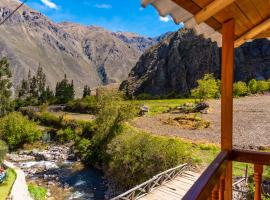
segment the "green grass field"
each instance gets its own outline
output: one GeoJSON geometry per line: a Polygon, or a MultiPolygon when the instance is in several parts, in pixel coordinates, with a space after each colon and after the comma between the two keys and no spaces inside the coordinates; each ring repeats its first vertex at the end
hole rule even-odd
{"type": "Polygon", "coordinates": [[[14,170],[10,169],[7,170],[8,175],[7,179],[4,183],[0,184],[0,200],[5,200],[8,196],[15,180],[16,178],[16,174],[14,170]]]}
{"type": "Polygon", "coordinates": [[[133,100],[132,102],[139,104],[144,105],[149,107],[149,111],[148,115],[153,116],[153,115],[162,113],[167,111],[170,109],[172,109],[184,104],[185,103],[193,103],[196,101],[193,99],[163,99],[161,100],[133,100]]]}
{"type": "Polygon", "coordinates": [[[29,192],[31,196],[34,200],[44,200],[46,199],[47,189],[43,187],[38,186],[33,184],[29,184],[28,187],[29,192]]]}

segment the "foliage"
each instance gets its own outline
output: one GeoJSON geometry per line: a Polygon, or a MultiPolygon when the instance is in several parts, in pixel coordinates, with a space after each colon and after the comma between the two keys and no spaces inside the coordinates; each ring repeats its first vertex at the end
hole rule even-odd
{"type": "Polygon", "coordinates": [[[107,172],[107,176],[114,181],[119,188],[123,189],[127,189],[145,181],[158,173],[168,169],[187,162],[190,163],[194,163],[189,146],[180,140],[166,137],[154,136],[150,134],[137,131],[131,128],[126,128],[123,133],[112,140],[108,147],[107,153],[111,159],[109,160],[107,172]]]}
{"type": "Polygon", "coordinates": [[[249,92],[249,88],[248,88],[246,83],[240,81],[233,84],[233,93],[235,97],[237,97],[246,96],[249,92]]]}
{"type": "Polygon", "coordinates": [[[84,98],[71,101],[68,102],[66,107],[65,110],[71,112],[85,113],[90,114],[96,114],[98,112],[97,105],[97,97],[95,96],[87,96],[84,98]]]}
{"type": "Polygon", "coordinates": [[[12,169],[7,169],[7,179],[3,182],[5,183],[0,184],[0,200],[6,200],[10,192],[14,182],[16,178],[16,172],[12,169]]]}
{"type": "Polygon", "coordinates": [[[191,92],[191,96],[195,98],[200,100],[201,101],[206,100],[211,98],[215,98],[219,96],[220,91],[219,88],[219,84],[217,80],[216,80],[212,74],[205,74],[203,78],[204,79],[197,80],[198,84],[197,88],[193,89],[191,92]]]}
{"type": "Polygon", "coordinates": [[[1,140],[0,141],[0,165],[1,163],[4,159],[7,152],[8,152],[8,148],[5,142],[1,140]]]}
{"type": "Polygon", "coordinates": [[[249,81],[248,84],[249,91],[253,94],[257,93],[258,89],[257,91],[258,87],[257,86],[257,81],[254,79],[253,79],[249,81]]]}
{"type": "Polygon", "coordinates": [[[68,142],[74,140],[76,136],[75,137],[75,132],[69,127],[63,130],[63,129],[58,130],[56,134],[57,140],[62,143],[68,142]]]}
{"type": "Polygon", "coordinates": [[[2,116],[13,110],[13,105],[11,99],[11,94],[12,94],[11,90],[12,84],[10,80],[12,75],[10,70],[9,68],[9,64],[7,58],[6,59],[5,57],[0,60],[0,116],[2,116]]]}
{"type": "Polygon", "coordinates": [[[28,118],[23,116],[22,114],[15,112],[13,112],[0,119],[0,138],[6,142],[8,142],[7,143],[11,149],[16,149],[21,146],[25,143],[31,143],[40,138],[42,134],[41,131],[39,131],[35,122],[28,120],[28,118]]]}
{"type": "Polygon", "coordinates": [[[64,104],[74,99],[75,93],[74,88],[73,81],[72,79],[71,83],[68,82],[66,74],[65,73],[64,79],[56,84],[55,96],[56,100],[57,103],[64,104]]]}
{"type": "Polygon", "coordinates": [[[87,97],[85,96],[90,96],[91,94],[91,90],[89,86],[85,85],[84,87],[83,94],[83,98],[87,97]]]}
{"type": "Polygon", "coordinates": [[[139,94],[136,98],[138,100],[149,100],[153,99],[152,95],[151,95],[147,93],[143,93],[139,94]]]}
{"type": "Polygon", "coordinates": [[[47,190],[45,187],[41,187],[33,184],[29,184],[28,187],[29,192],[31,196],[34,200],[46,200],[47,190]]]}
{"type": "Polygon", "coordinates": [[[259,80],[261,81],[257,81],[257,91],[258,93],[262,93],[267,92],[270,88],[270,86],[268,82],[267,81],[259,80]]]}
{"type": "Polygon", "coordinates": [[[46,75],[43,71],[43,69],[40,65],[37,70],[36,75],[32,76],[30,71],[29,69],[28,77],[27,79],[23,79],[20,84],[17,88],[17,97],[15,101],[17,109],[23,106],[35,105],[39,105],[43,103],[53,103],[54,101],[54,96],[53,92],[48,85],[46,88],[46,75]]]}
{"type": "Polygon", "coordinates": [[[102,157],[103,153],[106,149],[106,145],[119,133],[121,132],[121,125],[128,120],[133,118],[138,115],[139,111],[139,106],[130,103],[126,101],[125,102],[122,94],[117,92],[104,90],[100,89],[97,93],[97,105],[98,113],[95,122],[97,126],[95,133],[91,141],[91,144],[89,152],[90,153],[89,157],[90,161],[101,161],[105,158],[102,157]]]}

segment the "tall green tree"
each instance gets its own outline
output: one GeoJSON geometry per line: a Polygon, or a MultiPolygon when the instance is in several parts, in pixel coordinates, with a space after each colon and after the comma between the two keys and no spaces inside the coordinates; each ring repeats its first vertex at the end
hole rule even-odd
{"type": "Polygon", "coordinates": [[[12,92],[11,90],[12,84],[10,80],[12,76],[11,72],[9,68],[9,64],[7,58],[5,57],[0,60],[0,116],[2,116],[6,114],[13,109],[13,105],[11,99],[12,92]]]}
{"type": "Polygon", "coordinates": [[[90,96],[91,94],[91,90],[89,86],[87,85],[84,86],[83,94],[83,98],[87,97],[85,96],[90,96]]]}
{"type": "Polygon", "coordinates": [[[56,84],[55,96],[57,103],[67,103],[69,101],[74,99],[75,94],[73,80],[72,80],[70,84],[68,80],[66,75],[65,73],[64,79],[56,84]]]}

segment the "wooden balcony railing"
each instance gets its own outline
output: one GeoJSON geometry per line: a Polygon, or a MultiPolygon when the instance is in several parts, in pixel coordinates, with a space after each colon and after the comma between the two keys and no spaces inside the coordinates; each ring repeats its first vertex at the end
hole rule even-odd
{"type": "MultiPolygon", "coordinates": [[[[265,165],[270,165],[270,153],[239,150],[233,150],[232,152],[222,151],[218,155],[192,187],[188,192],[183,198],[185,200],[207,200],[205,199],[214,200],[221,200],[225,199],[225,189],[226,166],[228,161],[234,161],[247,163],[254,164],[254,183],[255,189],[254,196],[254,200],[261,200],[261,190],[263,167],[265,165]]],[[[230,199],[233,197],[228,197],[226,199],[230,199]]]]}

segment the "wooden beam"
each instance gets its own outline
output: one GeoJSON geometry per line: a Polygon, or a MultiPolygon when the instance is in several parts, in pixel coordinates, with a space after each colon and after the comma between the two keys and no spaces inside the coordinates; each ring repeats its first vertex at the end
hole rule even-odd
{"type": "Polygon", "coordinates": [[[195,18],[196,22],[199,24],[205,21],[225,8],[234,2],[236,0],[215,0],[212,2],[196,14],[194,18],[195,18]]]}
{"type": "Polygon", "coordinates": [[[250,163],[262,165],[270,165],[270,153],[266,152],[260,152],[244,150],[238,150],[234,149],[232,152],[232,157],[230,158],[234,161],[246,163],[250,163]]]}
{"type": "MultiPolygon", "coordinates": [[[[221,148],[223,151],[227,151],[231,152],[233,144],[232,145],[233,118],[233,81],[234,73],[233,75],[234,63],[234,44],[235,22],[233,18],[223,24],[222,29],[222,58],[221,89],[221,148]]],[[[232,199],[232,163],[230,160],[227,165],[226,175],[225,194],[225,199],[227,200],[232,199]]]]}
{"type": "Polygon", "coordinates": [[[270,18],[267,19],[261,23],[250,30],[246,33],[241,36],[236,40],[234,45],[235,47],[236,48],[240,46],[247,41],[253,39],[257,37],[255,36],[257,36],[265,31],[267,31],[270,27],[270,18]]]}

